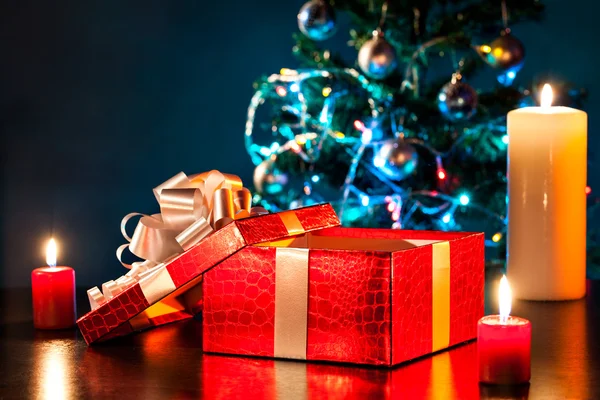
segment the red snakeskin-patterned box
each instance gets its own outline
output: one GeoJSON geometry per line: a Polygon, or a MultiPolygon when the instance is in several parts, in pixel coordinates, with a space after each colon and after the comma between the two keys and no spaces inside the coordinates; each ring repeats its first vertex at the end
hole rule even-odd
{"type": "Polygon", "coordinates": [[[247,247],[204,274],[203,287],[203,351],[233,354],[391,366],[476,338],[477,321],[484,313],[484,237],[482,233],[458,233],[349,228],[331,228],[305,234],[296,238],[247,247]]]}
{"type": "Polygon", "coordinates": [[[203,239],[197,244],[136,283],[79,319],[77,323],[85,340],[89,344],[128,334],[132,332],[192,317],[200,309],[202,298],[201,282],[203,273],[248,245],[287,238],[324,228],[338,226],[339,221],[332,207],[328,203],[274,214],[263,215],[234,221],[218,231],[203,239]]]}

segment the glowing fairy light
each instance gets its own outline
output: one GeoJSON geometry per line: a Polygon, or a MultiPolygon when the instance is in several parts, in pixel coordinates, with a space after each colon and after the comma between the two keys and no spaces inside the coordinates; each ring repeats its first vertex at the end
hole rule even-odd
{"type": "Polygon", "coordinates": [[[361,204],[366,207],[367,206],[368,206],[370,201],[369,196],[362,196],[361,199],[361,204]]]}
{"type": "Polygon", "coordinates": [[[356,130],[363,131],[365,128],[365,126],[363,122],[359,120],[355,120],[353,124],[353,125],[356,130]]]}
{"type": "Polygon", "coordinates": [[[275,90],[277,94],[281,97],[285,97],[287,94],[287,90],[282,86],[277,86],[275,90]]]}

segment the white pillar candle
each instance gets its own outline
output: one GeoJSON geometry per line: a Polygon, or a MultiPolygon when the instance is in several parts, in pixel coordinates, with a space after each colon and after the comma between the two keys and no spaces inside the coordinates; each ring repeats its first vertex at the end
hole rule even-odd
{"type": "Polygon", "coordinates": [[[508,274],[517,298],[532,300],[562,300],[582,298],[585,294],[586,242],[586,195],[587,145],[587,114],[582,111],[565,107],[552,107],[552,88],[545,84],[542,94],[541,107],[527,107],[511,111],[508,115],[508,189],[509,197],[508,230],[508,274]]]}

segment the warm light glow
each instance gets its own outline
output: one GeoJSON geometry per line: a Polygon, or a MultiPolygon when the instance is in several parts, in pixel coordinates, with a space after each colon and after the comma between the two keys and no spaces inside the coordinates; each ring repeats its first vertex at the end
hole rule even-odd
{"type": "Polygon", "coordinates": [[[542,90],[541,95],[541,107],[543,108],[547,108],[551,107],[553,99],[553,93],[552,88],[549,84],[545,84],[542,90]]]}
{"type": "Polygon", "coordinates": [[[365,128],[365,126],[363,122],[359,120],[355,120],[353,124],[355,129],[360,130],[358,131],[363,131],[365,128]]]}
{"type": "Polygon", "coordinates": [[[496,233],[492,236],[492,241],[496,243],[498,243],[502,238],[502,233],[498,233],[500,232],[496,233]]]}
{"type": "Polygon", "coordinates": [[[438,174],[438,179],[443,180],[446,178],[446,171],[445,173],[444,169],[438,169],[437,176],[438,174]]]}
{"type": "Polygon", "coordinates": [[[585,191],[586,195],[587,195],[591,194],[592,190],[590,186],[586,186],[585,191]]]}
{"type": "Polygon", "coordinates": [[[332,88],[330,87],[325,87],[322,89],[322,93],[323,97],[327,97],[331,94],[332,90],[332,88]]]}
{"type": "Polygon", "coordinates": [[[480,46],[480,48],[481,52],[488,54],[489,53],[492,51],[491,47],[488,45],[484,45],[480,46]]]}
{"type": "Polygon", "coordinates": [[[55,241],[54,238],[51,238],[48,243],[46,249],[46,263],[48,266],[55,267],[57,263],[57,246],[55,241]]]}
{"type": "Polygon", "coordinates": [[[283,97],[287,95],[287,90],[282,86],[277,86],[276,89],[275,88],[277,94],[281,97],[283,97]]]}
{"type": "Polygon", "coordinates": [[[499,290],[499,310],[500,318],[501,322],[506,323],[511,311],[512,295],[510,287],[507,279],[504,274],[500,281],[499,290]]]}

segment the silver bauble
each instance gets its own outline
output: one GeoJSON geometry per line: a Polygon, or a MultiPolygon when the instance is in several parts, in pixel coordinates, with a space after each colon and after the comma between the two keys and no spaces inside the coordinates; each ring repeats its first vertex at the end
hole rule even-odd
{"type": "Polygon", "coordinates": [[[390,139],[383,144],[375,154],[373,161],[373,165],[387,177],[393,180],[398,181],[404,180],[414,172],[418,163],[418,154],[416,150],[412,145],[401,139],[390,139]]]}
{"type": "Polygon", "coordinates": [[[375,79],[382,79],[390,75],[396,67],[397,63],[396,53],[393,46],[380,34],[375,33],[373,37],[365,42],[360,49],[358,55],[358,64],[361,70],[368,76],[375,79]]]}
{"type": "Polygon", "coordinates": [[[297,17],[299,28],[304,35],[313,40],[320,41],[330,38],[336,32],[336,21],[335,12],[332,6],[323,0],[311,0],[304,4],[300,10],[297,17]]]}
{"type": "Polygon", "coordinates": [[[453,78],[452,81],[443,86],[438,96],[438,107],[443,116],[450,121],[459,121],[471,118],[476,112],[478,101],[478,96],[475,90],[468,84],[453,78]]]}
{"type": "Polygon", "coordinates": [[[262,162],[255,168],[253,178],[254,187],[259,194],[264,195],[275,195],[283,192],[289,181],[289,177],[275,166],[275,160],[271,158],[262,162]]]}

